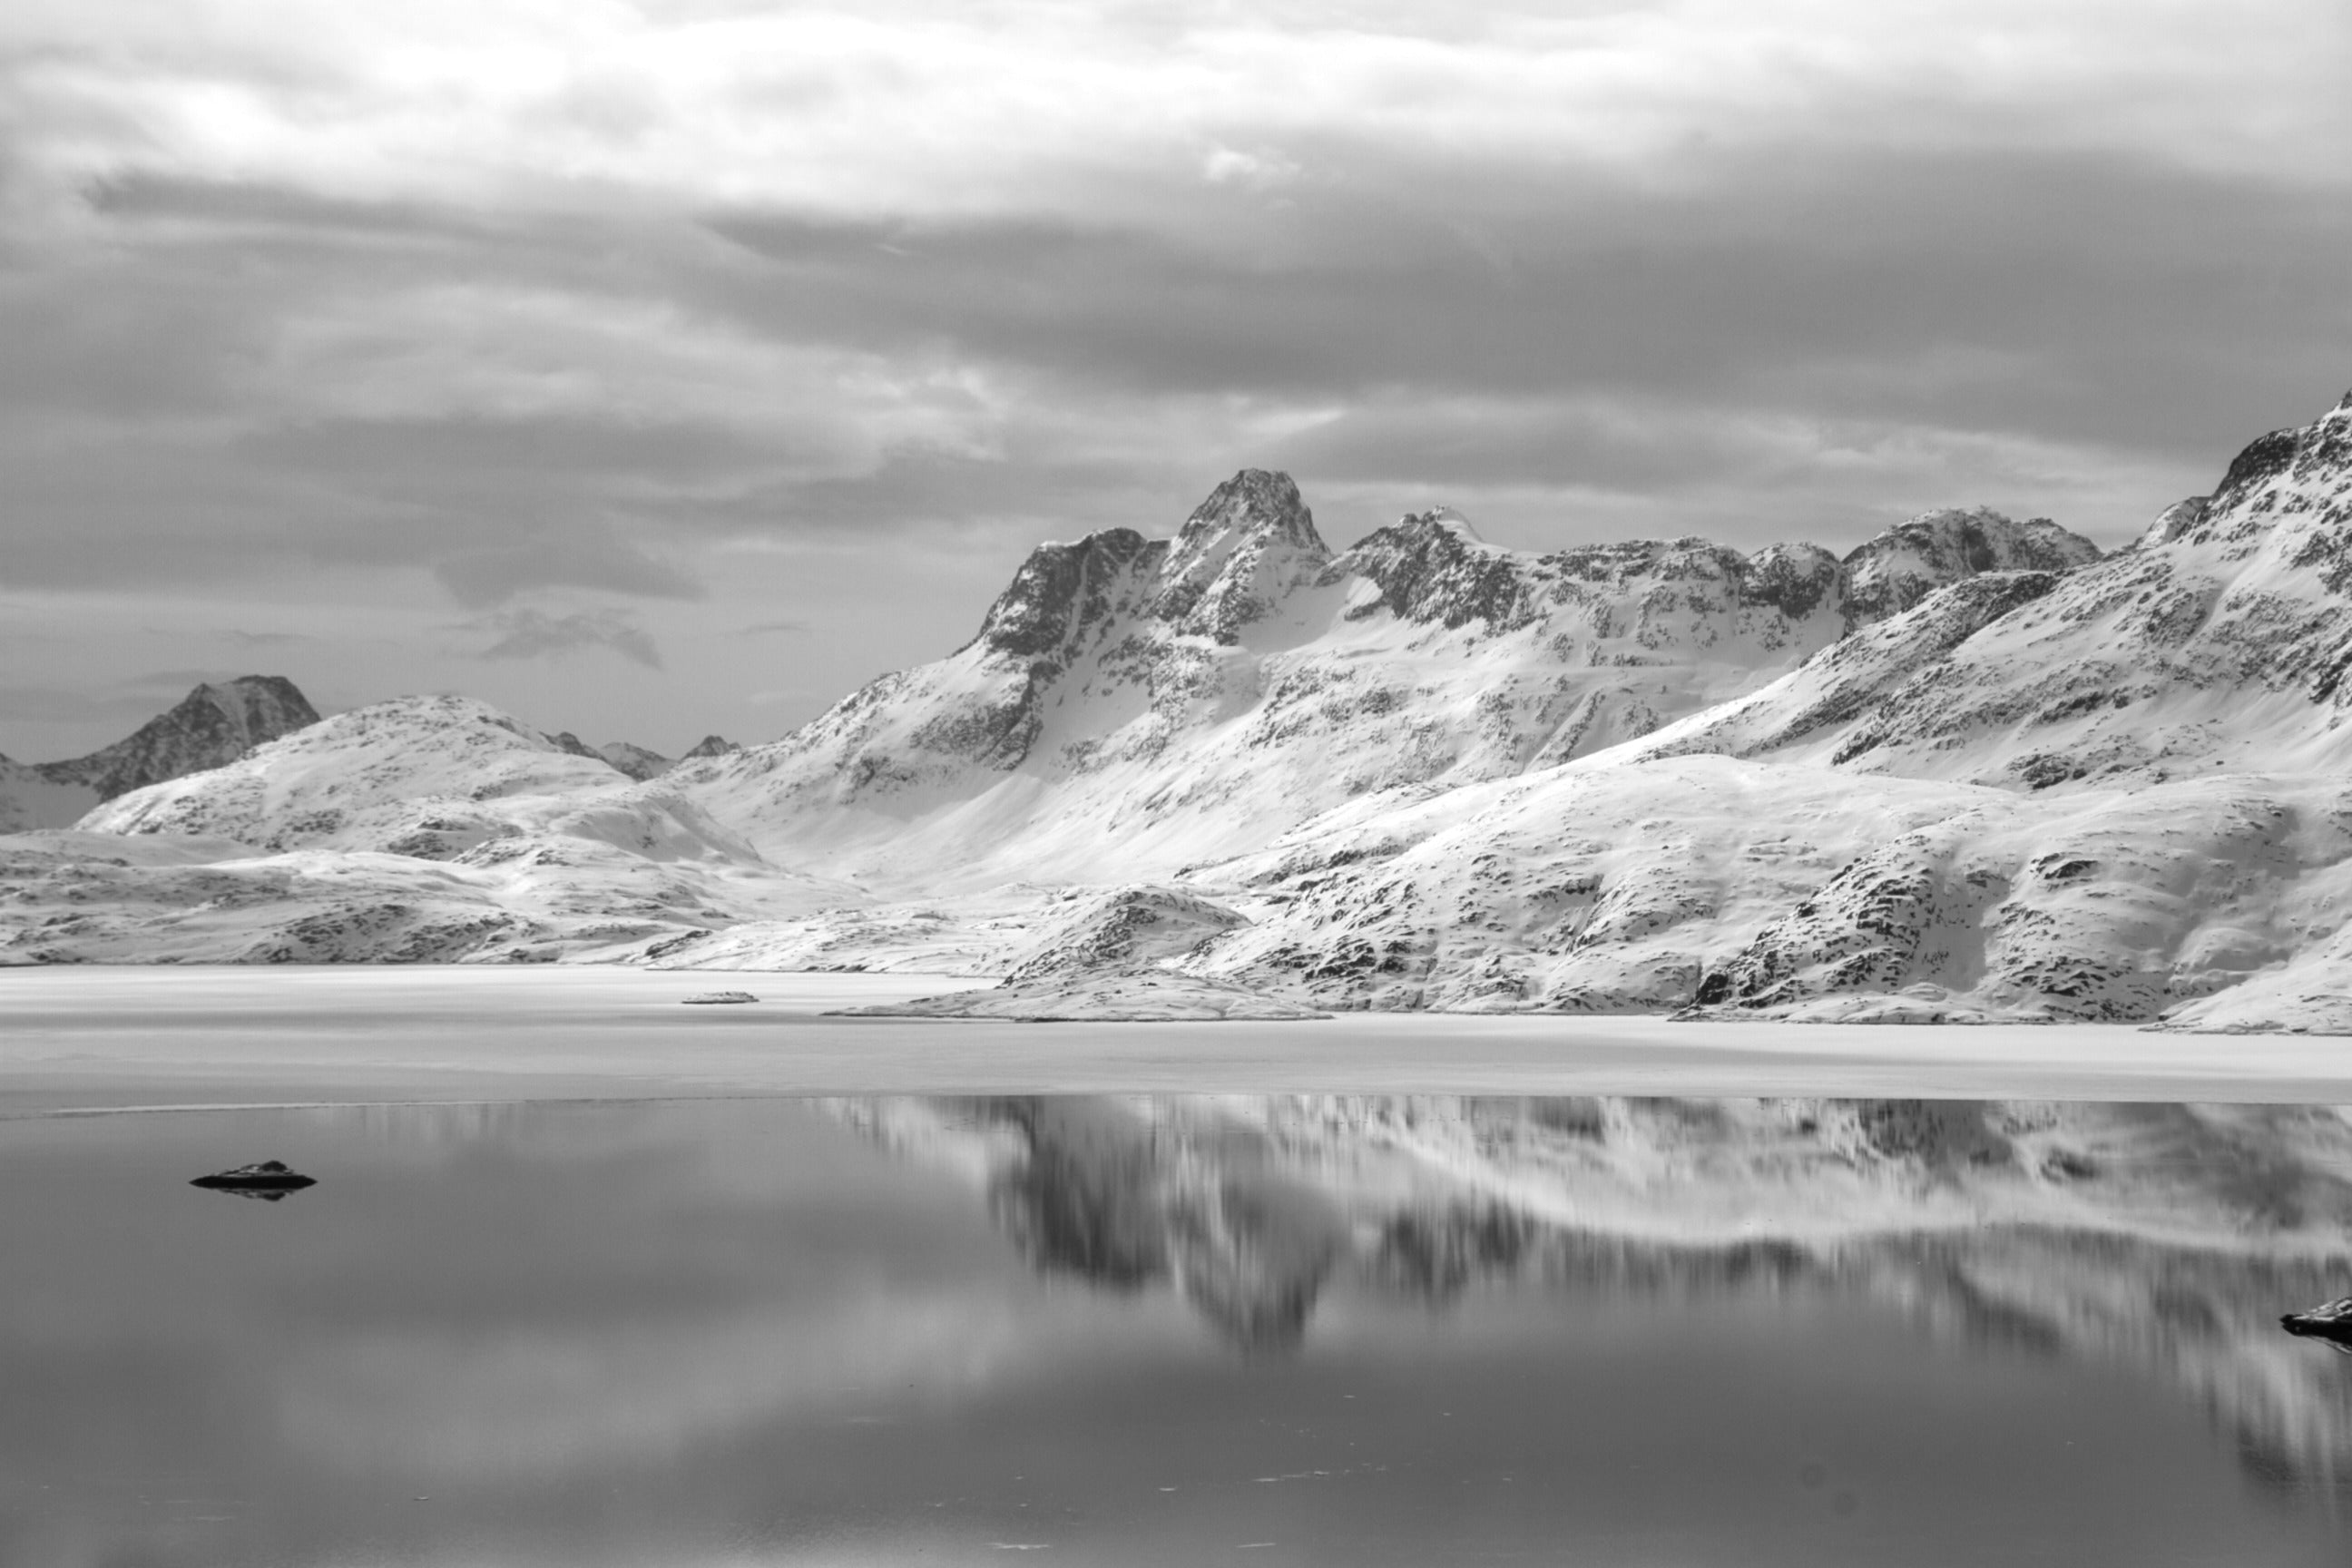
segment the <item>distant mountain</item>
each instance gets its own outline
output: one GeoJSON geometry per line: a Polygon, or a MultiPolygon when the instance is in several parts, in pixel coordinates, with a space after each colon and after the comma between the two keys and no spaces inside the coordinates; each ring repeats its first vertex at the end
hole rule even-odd
{"type": "MultiPolygon", "coordinates": [[[[373,851],[446,860],[558,821],[577,826],[597,814],[599,794],[616,795],[629,784],[603,756],[537,731],[474,699],[443,695],[398,699],[351,710],[249,753],[234,763],[129,795],[90,813],[79,826],[97,833],[197,835],[233,839],[272,851],[312,847],[373,851]]],[[[619,832],[630,851],[656,858],[693,858],[712,851],[698,832],[671,816],[631,810],[619,832]]],[[[730,842],[724,853],[751,852],[730,842]]]]}
{"type": "Polygon", "coordinates": [[[0,837],[0,872],[16,902],[0,909],[0,962],[543,962],[565,955],[635,956],[682,935],[859,903],[857,890],[774,866],[685,806],[655,810],[626,797],[633,784],[601,759],[571,753],[548,736],[469,698],[434,696],[394,700],[348,711],[257,748],[228,765],[138,790],[93,810],[78,829],[0,837]]]}
{"type": "Polygon", "coordinates": [[[647,748],[623,740],[591,748],[570,731],[558,731],[549,737],[559,748],[573,755],[597,758],[639,783],[656,777],[683,762],[729,754],[743,748],[717,735],[708,735],[680,757],[673,760],[647,748]]]}
{"type": "Polygon", "coordinates": [[[626,742],[613,742],[593,749],[570,731],[559,731],[548,737],[561,750],[570,754],[599,760],[632,779],[641,782],[657,775],[674,764],[672,760],[644,747],[626,742]]]}
{"type": "Polygon", "coordinates": [[[26,766],[0,759],[0,832],[68,826],[95,805],[136,789],[233,762],[255,746],[319,722],[318,712],[290,680],[279,676],[247,676],[220,684],[199,684],[174,708],[151,721],[125,739],[78,759],[26,766]]]}

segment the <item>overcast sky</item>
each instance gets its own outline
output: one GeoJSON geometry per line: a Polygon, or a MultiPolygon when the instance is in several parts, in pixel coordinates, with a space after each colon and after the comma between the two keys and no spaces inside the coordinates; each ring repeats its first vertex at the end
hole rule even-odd
{"type": "Polygon", "coordinates": [[[2345,0],[1700,0],[1513,5],[1326,0],[1219,5],[864,0],[835,9],[705,0],[11,0],[0,9],[0,753],[46,761],[110,741],[205,676],[283,672],[331,709],[422,689],[474,692],[539,725],[678,751],[707,731],[770,740],[868,677],[960,644],[1032,542],[1120,524],[1160,535],[1237,467],[1288,468],[1334,545],[1441,500],[1518,547],[1696,532],[1745,547],[1796,537],[1843,549],[1926,507],[1983,502],[2119,542],[2265,429],[2316,416],[2352,384],[2352,14],[2345,0]]]}

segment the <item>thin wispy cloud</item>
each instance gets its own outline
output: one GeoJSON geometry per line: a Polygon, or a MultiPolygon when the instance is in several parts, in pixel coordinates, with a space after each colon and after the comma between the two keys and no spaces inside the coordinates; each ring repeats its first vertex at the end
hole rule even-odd
{"type": "Polygon", "coordinates": [[[585,650],[604,648],[654,670],[662,668],[661,656],[653,639],[628,612],[608,607],[558,614],[528,607],[511,607],[470,623],[467,629],[492,633],[495,639],[474,655],[482,659],[520,659],[561,657],[585,650]]]}

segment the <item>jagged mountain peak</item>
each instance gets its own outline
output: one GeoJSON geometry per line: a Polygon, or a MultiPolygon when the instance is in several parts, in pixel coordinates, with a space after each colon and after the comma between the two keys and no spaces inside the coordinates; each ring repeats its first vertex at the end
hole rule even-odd
{"type": "Polygon", "coordinates": [[[1178,555],[1208,548],[1222,539],[1276,541],[1304,552],[1327,557],[1330,554],[1294,480],[1286,472],[1245,468],[1217,486],[1190,515],[1177,535],[1174,550],[1178,555]]]}
{"type": "Polygon", "coordinates": [[[1242,628],[1265,617],[1276,603],[1319,574],[1332,557],[1295,484],[1286,473],[1244,468],[1222,484],[1191,514],[1158,564],[1152,615],[1179,633],[1229,646],[1239,641],[1242,628]]]}
{"type": "Polygon", "coordinates": [[[1465,516],[1450,507],[1442,505],[1423,511],[1404,513],[1395,523],[1387,525],[1359,542],[1359,546],[1370,540],[1385,534],[1407,538],[1448,539],[1465,545],[1489,549],[1503,548],[1492,545],[1465,516]]]}
{"type": "Polygon", "coordinates": [[[706,736],[682,754],[678,761],[684,762],[730,754],[745,749],[740,744],[714,733],[706,736]]]}
{"type": "Polygon", "coordinates": [[[1381,603],[1401,618],[1456,627],[1475,620],[1498,628],[1525,625],[1543,613],[1529,595],[1535,556],[1488,544],[1458,514],[1442,509],[1422,513],[1410,513],[1364,537],[1331,563],[1324,576],[1335,583],[1354,574],[1378,585],[1381,603]]]}
{"type": "Polygon", "coordinates": [[[1448,506],[1441,505],[1419,515],[1428,525],[1444,530],[1473,544],[1485,545],[1489,543],[1468,518],[1448,506]]]}
{"type": "Polygon", "coordinates": [[[1042,657],[1062,647],[1081,623],[1104,610],[1113,582],[1150,551],[1141,533],[1122,527],[1092,533],[1074,542],[1047,542],[1035,546],[984,616],[976,641],[992,650],[1018,658],[1042,657]]]}
{"type": "MultiPolygon", "coordinates": [[[[2303,568],[2340,552],[2339,535],[2352,495],[2352,421],[2341,405],[2308,425],[2272,431],[2251,443],[2235,457],[2195,525],[2179,536],[2195,543],[2234,545],[2233,557],[2252,552],[2275,533],[2271,547],[2284,552],[2290,564],[2303,568]]],[[[2329,587],[2338,586],[2331,574],[2329,587]]]]}

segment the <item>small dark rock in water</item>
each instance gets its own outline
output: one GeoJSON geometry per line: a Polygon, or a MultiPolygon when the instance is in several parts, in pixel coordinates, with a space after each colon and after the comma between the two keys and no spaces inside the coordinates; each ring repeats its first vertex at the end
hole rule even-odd
{"type": "Polygon", "coordinates": [[[2352,1297],[2345,1297],[2303,1312],[2284,1314],[2281,1320],[2283,1328],[2291,1334],[2325,1339],[2335,1347],[2352,1352],[2352,1297]]]}
{"type": "Polygon", "coordinates": [[[274,1200],[292,1192],[316,1185],[314,1179],[292,1171],[282,1163],[273,1159],[194,1179],[191,1185],[274,1200]]]}
{"type": "Polygon", "coordinates": [[[698,994],[682,999],[685,1005],[723,1005],[752,1003],[758,1001],[758,997],[752,994],[738,991],[723,991],[698,994]]]}

